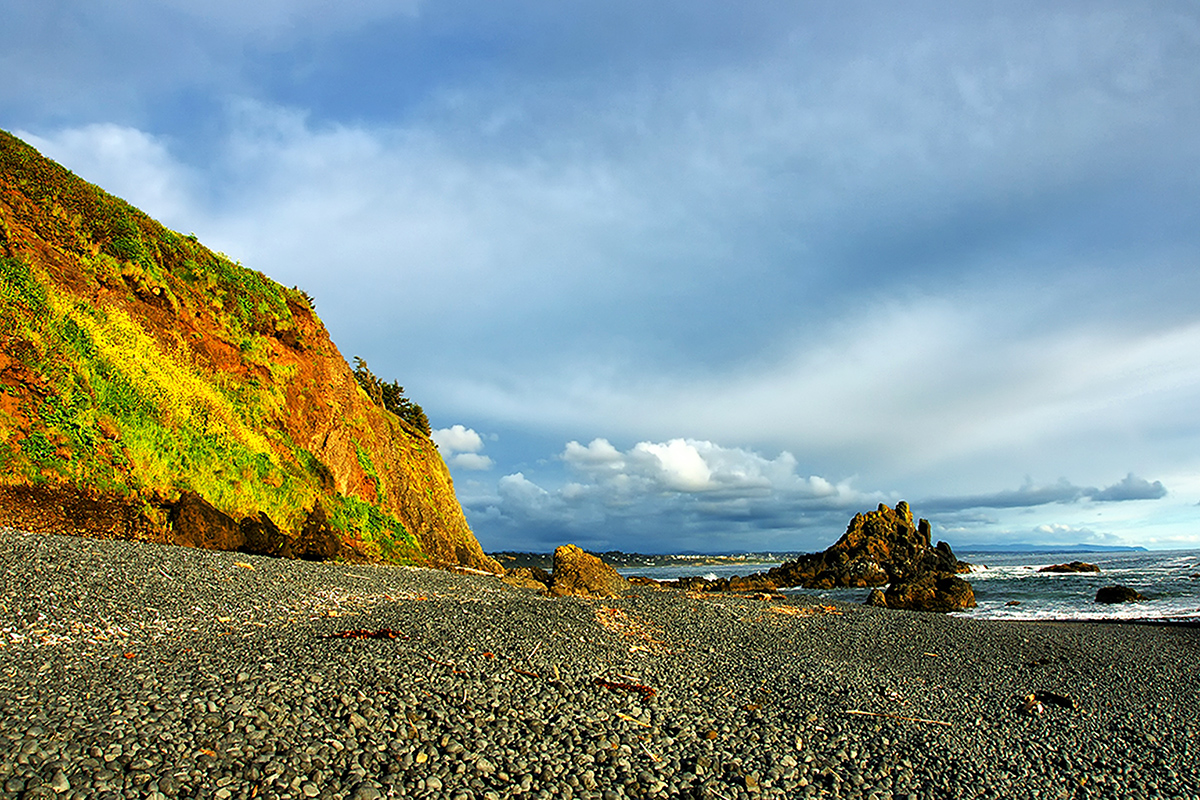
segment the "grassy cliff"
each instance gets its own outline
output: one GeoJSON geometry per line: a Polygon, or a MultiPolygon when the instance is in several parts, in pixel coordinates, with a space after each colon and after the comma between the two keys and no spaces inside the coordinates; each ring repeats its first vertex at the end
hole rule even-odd
{"type": "Polygon", "coordinates": [[[482,553],[464,518],[443,461],[428,436],[367,397],[316,315],[308,297],[158,224],[132,206],[75,176],[11,135],[0,131],[0,524],[196,544],[180,508],[197,503],[243,531],[212,545],[252,548],[245,536],[247,522],[269,526],[276,550],[290,553],[287,543],[315,531],[336,539],[339,557],[441,566],[459,564],[496,571],[500,568],[482,553]]]}

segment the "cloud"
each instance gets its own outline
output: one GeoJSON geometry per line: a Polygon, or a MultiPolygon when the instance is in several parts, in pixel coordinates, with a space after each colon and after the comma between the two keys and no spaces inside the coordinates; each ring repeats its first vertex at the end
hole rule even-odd
{"type": "Polygon", "coordinates": [[[1116,502],[1136,500],[1156,500],[1167,496],[1167,490],[1160,481],[1150,482],[1130,473],[1123,480],[1102,490],[1096,491],[1090,495],[1091,499],[1097,501],[1116,502]]]}
{"type": "Polygon", "coordinates": [[[1053,503],[1068,504],[1088,500],[1100,502],[1118,502],[1138,500],[1157,500],[1166,496],[1167,490],[1160,481],[1149,482],[1130,473],[1125,479],[1104,489],[1077,486],[1064,478],[1051,485],[1036,485],[1030,480],[1016,490],[1003,490],[995,493],[931,498],[921,501],[921,506],[932,511],[958,511],[976,508],[993,508],[998,509],[1029,508],[1053,503]]]}
{"type": "Polygon", "coordinates": [[[896,498],[855,490],[848,479],[838,482],[798,473],[796,457],[786,451],[771,459],[744,448],[726,448],[705,440],[642,441],[623,451],[604,439],[595,439],[585,446],[575,441],[567,442],[559,458],[575,478],[556,488],[545,488],[522,472],[502,477],[494,494],[465,498],[469,518],[487,542],[523,542],[530,547],[551,547],[571,537],[596,548],[737,550],[754,541],[756,547],[796,550],[828,546],[839,535],[854,512],[896,498]]]}
{"type": "Polygon", "coordinates": [[[451,452],[477,453],[484,448],[483,438],[475,431],[460,424],[456,424],[451,427],[435,430],[431,433],[431,437],[440,450],[451,452]]]}
{"type": "Polygon", "coordinates": [[[26,131],[15,131],[16,135],[48,157],[66,165],[89,181],[120,195],[128,202],[144,210],[150,210],[161,221],[183,227],[194,206],[200,178],[173,157],[167,142],[137,129],[113,124],[102,123],[57,131],[43,137],[26,131]]]}
{"type": "Polygon", "coordinates": [[[431,433],[431,437],[442,453],[448,464],[465,470],[482,471],[491,469],[496,463],[489,457],[480,453],[484,446],[483,438],[475,431],[460,424],[456,424],[450,427],[435,430],[431,433]]]}

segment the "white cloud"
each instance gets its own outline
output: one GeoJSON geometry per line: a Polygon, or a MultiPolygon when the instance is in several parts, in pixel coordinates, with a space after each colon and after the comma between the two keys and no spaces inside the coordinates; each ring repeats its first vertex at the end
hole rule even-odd
{"type": "Polygon", "coordinates": [[[131,204],[148,212],[166,225],[182,229],[194,208],[194,195],[198,178],[173,158],[165,141],[134,128],[110,124],[94,124],[79,128],[63,129],[43,137],[24,131],[17,131],[15,135],[32,145],[44,155],[67,166],[90,182],[121,197],[131,204]]]}
{"type": "Polygon", "coordinates": [[[460,453],[452,456],[449,460],[450,464],[463,469],[475,471],[483,471],[491,469],[495,466],[495,462],[488,456],[475,453],[460,453]]]}
{"type": "Polygon", "coordinates": [[[484,448],[483,438],[475,431],[460,424],[456,424],[451,427],[435,430],[431,433],[431,437],[440,450],[449,453],[478,453],[484,448]]]}
{"type": "Polygon", "coordinates": [[[432,431],[431,437],[441,452],[448,465],[469,471],[485,471],[494,467],[495,463],[492,458],[481,453],[484,448],[483,437],[474,430],[458,424],[432,431]]]}

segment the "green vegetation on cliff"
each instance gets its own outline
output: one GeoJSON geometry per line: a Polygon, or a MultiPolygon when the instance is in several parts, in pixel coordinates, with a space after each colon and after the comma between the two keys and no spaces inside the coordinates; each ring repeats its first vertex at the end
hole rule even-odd
{"type": "Polygon", "coordinates": [[[0,488],[37,486],[102,496],[134,510],[139,534],[171,541],[171,508],[186,492],[197,496],[233,520],[267,518],[283,532],[298,532],[318,507],[349,557],[406,563],[463,564],[492,568],[465,524],[444,465],[428,442],[428,420],[397,384],[367,383],[379,396],[369,398],[315,316],[310,298],[164,227],[130,205],[85,182],[10,135],[0,132],[0,488]]]}

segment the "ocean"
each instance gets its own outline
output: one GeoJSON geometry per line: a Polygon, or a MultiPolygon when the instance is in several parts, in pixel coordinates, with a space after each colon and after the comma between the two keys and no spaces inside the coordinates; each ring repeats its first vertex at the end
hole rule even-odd
{"type": "MultiPolygon", "coordinates": [[[[971,573],[960,576],[972,584],[978,607],[954,615],[982,619],[1043,620],[1200,621],[1200,551],[1139,551],[1127,552],[1007,553],[959,553],[959,559],[975,565],[971,573]],[[1146,602],[1106,605],[1094,602],[1097,589],[1116,584],[1131,587],[1149,598],[1146,602]],[[1055,574],[1038,572],[1042,567],[1079,560],[1099,566],[1100,573],[1055,574]]],[[[625,575],[642,575],[661,580],[697,575],[712,578],[763,572],[787,559],[744,556],[730,558],[684,558],[676,556],[663,559],[671,563],[623,568],[618,571],[625,575]]],[[[788,590],[825,599],[861,604],[870,590],[859,588],[827,590],[788,590]]]]}

